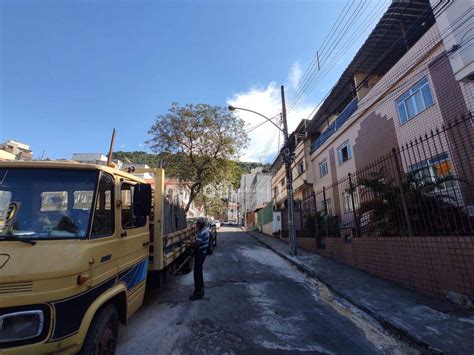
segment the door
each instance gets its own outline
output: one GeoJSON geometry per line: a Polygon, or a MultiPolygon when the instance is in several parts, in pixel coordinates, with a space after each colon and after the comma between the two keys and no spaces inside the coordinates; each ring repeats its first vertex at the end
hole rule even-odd
{"type": "Polygon", "coordinates": [[[116,225],[117,221],[116,210],[118,208],[114,202],[115,198],[115,182],[113,176],[101,171],[97,193],[96,200],[91,229],[91,239],[89,245],[90,250],[89,255],[89,263],[91,267],[92,280],[90,286],[94,287],[103,283],[113,284],[116,280],[118,269],[118,255],[117,251],[119,247],[120,239],[116,225]]]}
{"type": "Polygon", "coordinates": [[[128,306],[129,314],[131,314],[139,307],[142,302],[144,294],[146,277],[148,268],[149,246],[149,231],[147,218],[138,217],[134,214],[133,203],[133,199],[135,186],[135,182],[123,180],[120,185],[120,218],[121,236],[119,252],[119,282],[123,282],[126,286],[129,292],[128,299],[128,306]]]}

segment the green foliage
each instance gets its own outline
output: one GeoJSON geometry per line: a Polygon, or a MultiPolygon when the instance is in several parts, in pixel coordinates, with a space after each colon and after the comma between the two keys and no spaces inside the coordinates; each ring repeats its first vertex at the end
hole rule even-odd
{"type": "MultiPolygon", "coordinates": [[[[126,163],[145,164],[153,168],[162,167],[166,170],[166,177],[178,178],[177,170],[179,169],[179,156],[166,152],[158,154],[153,154],[142,151],[133,151],[129,152],[123,151],[118,151],[113,153],[113,159],[118,159],[126,163]]],[[[249,173],[251,169],[261,166],[268,169],[270,168],[270,164],[262,164],[254,162],[244,162],[233,160],[231,160],[228,167],[230,177],[228,181],[231,183],[234,189],[238,189],[240,186],[240,179],[242,174],[249,173]]]]}
{"type": "Polygon", "coordinates": [[[158,116],[149,132],[152,137],[148,142],[151,146],[152,150],[159,154],[169,153],[170,163],[173,167],[173,175],[180,180],[187,183],[190,190],[190,201],[185,209],[188,210],[191,203],[204,186],[217,184],[223,181],[232,181],[235,174],[236,169],[234,160],[238,158],[241,150],[245,148],[248,142],[248,138],[244,128],[244,121],[230,113],[226,108],[204,104],[179,106],[175,102],[166,114],[158,116]]]}
{"type": "Polygon", "coordinates": [[[204,207],[207,215],[214,216],[222,215],[227,213],[228,202],[227,200],[215,195],[209,195],[201,192],[195,197],[194,201],[195,205],[200,207],[204,207]]]}
{"type": "MultiPolygon", "coordinates": [[[[423,175],[423,169],[404,173],[402,185],[406,195],[407,205],[413,232],[416,235],[441,234],[461,234],[460,226],[468,222],[468,217],[461,208],[453,204],[453,196],[446,193],[444,188],[447,183],[451,184],[455,181],[464,182],[450,174],[434,178],[423,175]]],[[[383,169],[357,180],[357,185],[361,187],[361,203],[358,212],[359,223],[364,233],[370,235],[406,235],[406,225],[402,220],[403,212],[401,190],[394,180],[383,169]]]]}
{"type": "Polygon", "coordinates": [[[337,217],[334,216],[324,215],[319,212],[316,212],[316,216],[309,214],[305,215],[303,221],[304,225],[303,232],[303,237],[317,237],[320,239],[326,237],[339,237],[340,235],[339,223],[338,222],[337,217]]]}

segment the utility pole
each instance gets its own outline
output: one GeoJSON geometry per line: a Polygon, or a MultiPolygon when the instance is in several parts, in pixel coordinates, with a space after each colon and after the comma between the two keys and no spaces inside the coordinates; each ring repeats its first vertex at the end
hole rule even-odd
{"type": "Polygon", "coordinates": [[[282,84],[281,88],[282,108],[282,112],[283,130],[284,140],[283,155],[285,164],[287,185],[287,191],[288,211],[289,209],[288,218],[290,252],[291,255],[297,255],[296,240],[296,232],[294,223],[295,221],[295,211],[293,189],[293,182],[292,171],[291,167],[292,159],[290,148],[288,130],[286,110],[285,97],[284,91],[284,87],[282,84]]]}
{"type": "Polygon", "coordinates": [[[114,127],[112,134],[111,140],[110,142],[110,146],[107,159],[107,166],[109,166],[109,165],[112,161],[113,148],[114,146],[116,133],[116,129],[114,127]]]}

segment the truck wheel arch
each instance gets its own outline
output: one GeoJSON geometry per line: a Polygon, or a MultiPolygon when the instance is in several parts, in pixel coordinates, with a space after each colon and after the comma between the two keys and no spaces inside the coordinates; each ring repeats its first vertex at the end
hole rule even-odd
{"type": "Polygon", "coordinates": [[[80,328],[78,332],[78,341],[81,346],[84,341],[90,326],[95,316],[102,308],[111,303],[115,303],[119,317],[119,321],[124,324],[127,324],[127,289],[124,284],[120,283],[109,289],[101,295],[92,303],[86,312],[82,320],[80,328]]]}

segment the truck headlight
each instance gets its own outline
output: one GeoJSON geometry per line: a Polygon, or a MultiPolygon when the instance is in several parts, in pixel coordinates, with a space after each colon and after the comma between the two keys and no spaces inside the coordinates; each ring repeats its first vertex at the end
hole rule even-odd
{"type": "Polygon", "coordinates": [[[44,324],[44,315],[42,310],[31,310],[29,311],[24,311],[5,314],[0,316],[0,342],[7,342],[30,339],[39,336],[42,332],[44,324]]]}

